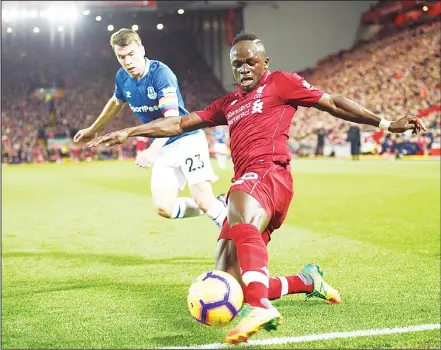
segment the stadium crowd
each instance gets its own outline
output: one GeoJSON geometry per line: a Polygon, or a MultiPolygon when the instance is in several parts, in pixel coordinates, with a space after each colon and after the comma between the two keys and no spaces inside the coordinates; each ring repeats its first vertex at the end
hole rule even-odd
{"type": "MultiPolygon", "coordinates": [[[[91,124],[99,114],[113,92],[114,76],[119,66],[104,35],[76,37],[74,46],[67,43],[62,50],[49,48],[46,39],[36,36],[27,41],[26,46],[21,42],[8,42],[2,53],[2,163],[40,162],[58,162],[67,157],[77,160],[108,159],[134,156],[135,152],[148,146],[148,139],[138,138],[123,148],[93,150],[72,143],[71,139],[77,130],[91,124]]],[[[343,94],[391,120],[407,114],[421,115],[429,128],[427,133],[417,136],[391,135],[370,127],[362,127],[365,142],[372,141],[374,147],[366,153],[390,153],[400,156],[404,154],[431,154],[434,146],[440,147],[440,21],[409,28],[376,41],[365,43],[348,51],[332,55],[321,61],[313,68],[300,73],[310,83],[327,92],[343,94]]],[[[178,77],[186,106],[190,111],[200,109],[224,94],[223,88],[197,51],[191,38],[184,35],[146,32],[141,34],[146,47],[146,54],[149,58],[162,60],[173,69],[178,77]]],[[[314,109],[299,108],[291,128],[289,144],[294,154],[300,156],[323,154],[323,144],[337,145],[346,143],[349,124],[314,109]],[[322,147],[316,147],[319,139],[322,147]]],[[[137,119],[128,107],[104,131],[114,130],[137,124],[137,119]]],[[[207,130],[209,144],[213,143],[211,132],[207,130]]]]}
{"type": "MultiPolygon", "coordinates": [[[[423,117],[429,129],[427,133],[416,136],[389,135],[368,126],[360,127],[379,145],[373,151],[381,153],[389,151],[400,154],[428,154],[435,142],[439,147],[440,139],[440,22],[436,21],[429,24],[409,28],[379,40],[364,44],[351,50],[330,56],[319,62],[313,70],[308,70],[300,73],[310,83],[328,92],[341,94],[346,96],[388,119],[393,120],[406,114],[418,115],[423,117]]],[[[318,110],[301,108],[297,113],[291,131],[292,149],[300,154],[310,154],[315,152],[318,137],[324,130],[326,142],[334,144],[345,143],[350,123],[344,122],[318,110]]]]}

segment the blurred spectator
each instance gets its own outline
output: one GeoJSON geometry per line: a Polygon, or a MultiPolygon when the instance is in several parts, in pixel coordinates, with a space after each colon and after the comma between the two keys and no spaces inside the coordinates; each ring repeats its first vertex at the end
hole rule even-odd
{"type": "MultiPolygon", "coordinates": [[[[415,27],[410,27],[379,40],[363,44],[352,50],[332,55],[320,61],[316,67],[299,73],[310,83],[327,92],[341,94],[348,97],[390,120],[394,120],[407,114],[420,115],[435,136],[439,130],[440,110],[440,58],[439,54],[440,40],[440,21],[435,21],[415,27]]],[[[311,155],[310,144],[315,131],[314,125],[311,121],[320,121],[324,126],[327,132],[327,142],[339,143],[348,131],[350,124],[312,108],[298,108],[290,135],[300,143],[299,149],[309,149],[307,155],[311,155]]],[[[368,126],[361,126],[362,132],[375,132],[375,128],[368,126]]],[[[377,139],[376,143],[383,144],[384,140],[377,139]]]]}
{"type": "Polygon", "coordinates": [[[357,125],[353,125],[349,128],[348,132],[347,139],[350,143],[351,155],[353,160],[359,160],[361,141],[361,134],[360,127],[357,125]]]}
{"type": "Polygon", "coordinates": [[[323,156],[324,154],[324,150],[326,133],[325,128],[324,130],[323,126],[320,126],[315,132],[317,136],[317,140],[315,152],[315,156],[323,156]]]}

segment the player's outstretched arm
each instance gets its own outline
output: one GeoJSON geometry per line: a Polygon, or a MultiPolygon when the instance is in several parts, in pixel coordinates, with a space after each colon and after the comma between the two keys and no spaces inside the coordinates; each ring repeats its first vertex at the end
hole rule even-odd
{"type": "Polygon", "coordinates": [[[339,95],[332,95],[324,93],[318,102],[313,106],[320,110],[325,111],[338,118],[360,124],[365,124],[377,127],[396,133],[401,133],[411,129],[415,135],[422,130],[427,130],[423,122],[420,118],[413,116],[406,116],[394,121],[389,121],[377,115],[369,110],[346,97],[339,95]]]}
{"type": "Polygon", "coordinates": [[[101,113],[94,123],[90,127],[96,131],[101,131],[105,126],[110,121],[119,114],[126,104],[126,102],[120,101],[113,96],[109,100],[103,109],[101,113]]]}
{"type": "Polygon", "coordinates": [[[90,147],[95,147],[104,142],[106,147],[110,147],[117,144],[123,144],[129,137],[142,136],[153,138],[160,138],[177,136],[183,133],[188,132],[207,127],[210,125],[200,118],[197,113],[191,113],[181,117],[170,117],[157,119],[151,122],[135,127],[119,130],[94,139],[87,144],[90,147]]]}
{"type": "Polygon", "coordinates": [[[102,130],[107,123],[112,120],[115,116],[119,114],[124,107],[126,103],[118,100],[113,97],[109,99],[109,100],[103,109],[101,113],[95,121],[91,126],[85,129],[78,131],[73,140],[77,143],[82,141],[85,142],[92,140],[100,130],[102,130]]]}

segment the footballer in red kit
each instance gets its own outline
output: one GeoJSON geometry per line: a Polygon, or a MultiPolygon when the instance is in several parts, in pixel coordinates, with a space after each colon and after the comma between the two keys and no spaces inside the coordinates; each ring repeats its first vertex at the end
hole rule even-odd
{"type": "Polygon", "coordinates": [[[126,142],[129,137],[142,135],[148,137],[170,137],[197,129],[219,125],[228,125],[230,134],[230,146],[235,175],[228,196],[228,213],[219,237],[216,258],[216,269],[230,273],[242,284],[245,302],[237,325],[225,335],[225,342],[235,344],[247,341],[250,336],[262,329],[268,330],[277,329],[282,317],[270,301],[281,297],[286,294],[307,293],[307,298],[317,297],[337,305],[342,301],[339,292],[324,281],[322,268],[315,264],[307,264],[298,274],[279,277],[270,277],[268,269],[268,244],[271,233],[283,223],[293,196],[293,182],[290,169],[291,154],[287,145],[289,131],[297,106],[311,107],[327,112],[337,118],[360,124],[372,125],[391,132],[400,133],[411,130],[416,134],[426,129],[424,124],[418,117],[405,116],[393,121],[386,120],[344,96],[328,94],[312,86],[297,74],[280,71],[269,72],[269,61],[263,43],[256,35],[242,32],[234,38],[230,52],[230,62],[238,90],[228,94],[202,110],[180,117],[166,117],[137,127],[124,129],[98,137],[88,143],[91,148],[103,143],[108,147],[126,142]]]}
{"type": "Polygon", "coordinates": [[[247,166],[264,162],[273,162],[288,163],[291,159],[291,153],[287,145],[288,136],[294,114],[298,106],[310,107],[319,101],[322,96],[323,92],[313,87],[298,75],[279,71],[273,73],[266,71],[252,92],[243,91],[239,85],[239,91],[231,93],[209,105],[205,110],[196,112],[200,118],[210,126],[223,125],[228,125],[230,134],[230,146],[235,172],[235,177],[241,177],[245,172],[247,166]]]}
{"type": "MultiPolygon", "coordinates": [[[[297,106],[310,107],[319,101],[324,92],[313,87],[298,75],[279,71],[273,73],[266,71],[253,91],[248,93],[240,88],[237,92],[230,93],[223,98],[216,101],[202,111],[197,112],[200,118],[211,126],[222,125],[228,125],[230,134],[230,145],[235,174],[230,192],[234,190],[240,190],[248,193],[254,197],[266,211],[271,219],[270,223],[261,235],[266,245],[270,239],[270,235],[273,230],[279,228],[286,216],[293,193],[293,183],[290,168],[291,153],[287,145],[288,135],[297,106]]],[[[227,223],[224,223],[219,239],[231,239],[227,223]]]]}

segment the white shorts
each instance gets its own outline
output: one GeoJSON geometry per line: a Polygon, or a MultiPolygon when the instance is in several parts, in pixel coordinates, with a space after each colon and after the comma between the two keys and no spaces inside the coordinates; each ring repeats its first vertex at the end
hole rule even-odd
{"type": "Polygon", "coordinates": [[[183,190],[187,181],[189,186],[206,181],[214,182],[216,177],[212,168],[209,153],[207,140],[204,131],[198,132],[181,138],[168,145],[164,146],[161,153],[156,160],[152,168],[151,189],[161,186],[171,186],[183,190]]]}
{"type": "Polygon", "coordinates": [[[228,148],[226,144],[224,143],[215,143],[213,146],[213,152],[225,155],[229,154],[228,153],[228,148]]]}

